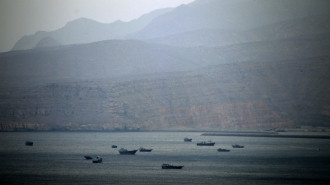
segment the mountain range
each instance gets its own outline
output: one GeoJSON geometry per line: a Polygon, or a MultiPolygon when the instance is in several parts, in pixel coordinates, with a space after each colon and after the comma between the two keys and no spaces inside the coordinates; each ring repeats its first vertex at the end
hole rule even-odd
{"type": "MultiPolygon", "coordinates": [[[[317,0],[317,2],[309,0],[293,0],[289,2],[282,0],[273,1],[255,0],[225,0],[219,1],[198,0],[190,4],[182,5],[173,9],[171,8],[156,10],[137,19],[127,22],[117,21],[109,24],[101,23],[86,18],[82,18],[69,22],[63,27],[57,30],[49,32],[40,31],[33,35],[25,36],[18,40],[12,50],[20,50],[31,49],[37,46],[40,41],[46,38],[51,38],[63,45],[87,43],[113,39],[128,39],[147,40],[151,39],[166,40],[160,43],[169,42],[173,43],[179,38],[178,44],[184,38],[187,40],[203,39],[214,43],[211,45],[219,45],[262,40],[269,38],[278,39],[282,37],[294,36],[298,36],[317,32],[328,33],[329,29],[329,2],[326,0],[317,0]],[[173,41],[167,41],[169,37],[173,41]]],[[[206,45],[209,43],[204,41],[201,45],[206,45]]]]}
{"type": "Polygon", "coordinates": [[[117,22],[106,24],[83,18],[70,22],[60,29],[49,32],[41,32],[21,38],[10,52],[0,53],[0,131],[24,130],[200,130],[289,128],[305,126],[318,127],[329,127],[330,115],[330,26],[329,14],[330,2],[323,0],[314,1],[310,0],[273,1],[251,0],[197,0],[190,4],[171,9],[163,9],[154,11],[130,22],[117,22]]]}
{"type": "Polygon", "coordinates": [[[114,39],[122,39],[126,37],[126,35],[140,30],[152,21],[152,19],[171,10],[171,8],[167,8],[163,9],[159,9],[149,13],[129,22],[123,22],[119,20],[115,22],[107,24],[98,22],[90,19],[84,18],[80,18],[67,23],[65,26],[57,30],[52,31],[48,32],[42,31],[37,32],[33,35],[25,36],[18,40],[14,46],[12,50],[22,50],[31,49],[37,47],[42,40],[46,38],[51,39],[55,41],[60,44],[53,45],[52,42],[45,46],[68,45],[75,44],[90,43],[98,41],[114,39]]]}

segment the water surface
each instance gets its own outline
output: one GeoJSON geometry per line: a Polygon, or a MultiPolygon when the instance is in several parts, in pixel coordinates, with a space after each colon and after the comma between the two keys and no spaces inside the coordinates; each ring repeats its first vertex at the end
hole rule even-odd
{"type": "Polygon", "coordinates": [[[225,136],[203,136],[198,132],[7,132],[1,132],[0,137],[1,141],[0,154],[2,161],[0,167],[0,179],[6,184],[167,184],[171,183],[176,184],[328,184],[330,180],[330,139],[280,138],[241,137],[225,136]],[[153,152],[138,152],[133,156],[127,156],[119,155],[118,151],[121,147],[129,149],[136,149],[140,147],[153,148],[153,152]],[[180,170],[161,170],[161,164],[167,163],[185,166],[180,170]],[[90,161],[83,158],[84,155],[100,156],[104,159],[102,164],[94,164],[90,161]],[[216,142],[215,146],[197,146],[196,142],[211,140],[216,142]],[[243,149],[231,149],[232,144],[245,145],[243,149]],[[231,152],[216,152],[219,147],[229,149],[231,152]],[[30,147],[25,145],[26,140],[34,141],[34,146],[30,147]],[[191,137],[193,142],[183,142],[184,137],[191,137]],[[118,145],[117,149],[111,148],[113,144],[118,145]]]}

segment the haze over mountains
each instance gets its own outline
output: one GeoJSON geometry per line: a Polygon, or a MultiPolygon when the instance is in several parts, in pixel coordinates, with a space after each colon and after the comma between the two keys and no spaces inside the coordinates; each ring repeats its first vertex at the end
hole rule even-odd
{"type": "Polygon", "coordinates": [[[116,22],[109,24],[103,24],[87,19],[78,19],[53,32],[41,32],[21,38],[14,47],[12,52],[0,53],[0,125],[1,130],[200,130],[289,128],[304,126],[315,126],[330,127],[330,22],[329,1],[295,0],[287,1],[235,0],[227,1],[201,0],[172,9],[157,10],[131,22],[116,22]]]}
{"type": "Polygon", "coordinates": [[[255,0],[211,1],[205,0],[199,0],[187,5],[182,5],[174,9],[162,9],[154,11],[130,22],[124,22],[118,21],[109,24],[99,23],[95,21],[84,18],[78,19],[68,23],[62,28],[51,32],[38,32],[33,35],[22,37],[15,45],[13,50],[32,49],[44,38],[52,38],[63,45],[87,43],[112,39],[134,39],[143,40],[150,39],[163,40],[166,44],[175,42],[179,43],[193,41],[198,42],[202,39],[205,41],[200,45],[205,45],[213,41],[213,45],[220,45],[269,39],[281,39],[281,37],[298,36],[306,34],[325,33],[329,31],[328,17],[329,13],[329,2],[325,0],[319,0],[316,2],[309,0],[303,0],[299,1],[295,0],[288,2],[284,0],[273,1],[255,0]]]}
{"type": "MultiPolygon", "coordinates": [[[[63,27],[57,30],[49,32],[40,31],[32,35],[22,37],[14,46],[12,50],[20,50],[31,49],[37,46],[40,41],[46,38],[49,38],[63,45],[77,44],[88,43],[105,40],[114,39],[123,39],[128,34],[138,31],[143,28],[152,21],[152,19],[158,16],[171,10],[171,8],[162,9],[156,10],[148,14],[144,15],[137,19],[129,22],[123,22],[119,20],[115,22],[107,24],[99,22],[85,18],[82,18],[69,22],[63,27]]],[[[48,46],[55,46],[50,43],[48,46]]]]}

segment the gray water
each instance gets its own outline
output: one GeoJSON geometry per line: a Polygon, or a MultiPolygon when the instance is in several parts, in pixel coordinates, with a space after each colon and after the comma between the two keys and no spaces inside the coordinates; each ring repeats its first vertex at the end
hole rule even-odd
{"type": "Polygon", "coordinates": [[[330,184],[330,139],[279,138],[241,137],[223,136],[203,136],[198,132],[14,132],[10,133],[2,132],[0,136],[1,141],[0,150],[0,184],[330,184]],[[140,147],[153,148],[153,152],[147,153],[137,152],[134,156],[119,155],[118,151],[121,147],[129,149],[136,149],[140,147]],[[161,166],[164,162],[176,165],[185,165],[182,170],[162,170],[161,166]],[[101,156],[104,163],[94,164],[89,160],[84,159],[83,155],[101,156]],[[216,142],[216,146],[197,146],[195,142],[211,140],[216,142]],[[231,149],[232,144],[245,145],[243,149],[231,149]],[[231,152],[216,152],[219,147],[229,149],[231,152]],[[34,141],[34,146],[25,146],[25,140],[34,141]],[[184,137],[191,137],[194,142],[183,142],[184,137]],[[118,149],[110,148],[113,144],[118,145],[118,149]]]}

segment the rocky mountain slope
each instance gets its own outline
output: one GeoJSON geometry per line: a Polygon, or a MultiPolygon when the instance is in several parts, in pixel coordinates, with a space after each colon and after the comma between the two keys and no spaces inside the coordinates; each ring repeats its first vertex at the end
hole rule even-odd
{"type": "Polygon", "coordinates": [[[293,127],[302,125],[317,126],[329,126],[330,99],[329,71],[330,67],[329,40],[289,40],[266,42],[246,43],[224,47],[208,48],[184,48],[145,43],[140,41],[108,41],[83,45],[11,52],[0,55],[1,77],[0,112],[1,130],[29,129],[34,130],[140,130],[176,129],[183,130],[262,128],[293,127]]]}
{"type": "Polygon", "coordinates": [[[138,28],[132,24],[137,20],[126,23],[117,22],[111,24],[111,29],[115,29],[115,25],[123,25],[116,28],[120,36],[111,31],[112,40],[96,41],[111,32],[103,30],[103,25],[90,20],[82,19],[67,24],[63,29],[47,33],[40,32],[22,39],[19,44],[22,50],[0,53],[0,131],[31,130],[210,130],[233,129],[266,129],[284,127],[317,126],[329,127],[330,119],[330,31],[328,15],[329,1],[294,0],[290,1],[228,0],[223,1],[211,0],[200,0],[150,17],[138,28]],[[76,31],[86,26],[90,27],[83,33],[75,35],[76,31]],[[120,41],[118,37],[135,38],[120,41]],[[101,37],[93,37],[95,29],[101,37]],[[56,37],[60,33],[69,37],[56,37]]]}
{"type": "Polygon", "coordinates": [[[212,65],[216,65],[229,63],[258,61],[269,62],[281,60],[297,60],[314,57],[329,55],[330,39],[320,39],[303,39],[283,40],[247,43],[218,47],[199,47],[183,48],[149,43],[133,40],[115,40],[105,41],[89,44],[36,49],[23,51],[8,52],[0,55],[0,79],[2,85],[17,86],[29,86],[39,83],[49,83],[70,80],[97,80],[95,79],[127,80],[154,74],[163,75],[169,73],[195,70],[212,65]]]}
{"type": "Polygon", "coordinates": [[[1,130],[124,130],[195,130],[277,128],[282,127],[298,127],[302,125],[315,126],[329,126],[330,116],[330,86],[329,80],[330,56],[325,57],[318,57],[301,60],[291,60],[275,61],[271,63],[259,62],[223,64],[188,72],[179,72],[161,76],[155,75],[135,80],[119,81],[104,80],[56,83],[25,88],[7,88],[7,92],[1,90],[0,122],[1,130]]]}

